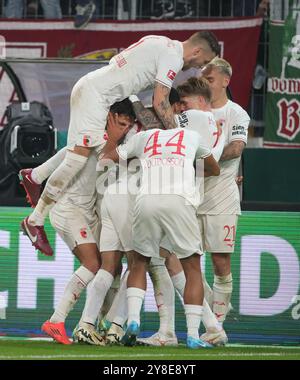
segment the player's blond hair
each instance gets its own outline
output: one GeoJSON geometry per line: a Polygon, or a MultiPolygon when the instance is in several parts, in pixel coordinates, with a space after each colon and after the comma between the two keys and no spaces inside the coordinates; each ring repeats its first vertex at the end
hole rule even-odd
{"type": "Polygon", "coordinates": [[[177,90],[180,96],[180,97],[189,96],[203,96],[206,102],[210,102],[211,100],[211,90],[210,90],[208,81],[205,78],[201,77],[199,78],[195,77],[191,77],[185,82],[177,87],[177,90]]]}
{"type": "Polygon", "coordinates": [[[214,68],[214,67],[218,68],[219,72],[226,75],[230,77],[232,76],[232,67],[229,62],[222,58],[216,57],[212,59],[206,67],[209,68],[209,67],[214,68]]]}

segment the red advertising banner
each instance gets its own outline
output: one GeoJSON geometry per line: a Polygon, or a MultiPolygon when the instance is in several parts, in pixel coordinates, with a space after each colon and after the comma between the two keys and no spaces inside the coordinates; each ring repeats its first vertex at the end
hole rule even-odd
{"type": "Polygon", "coordinates": [[[233,77],[230,87],[234,100],[246,109],[248,105],[252,79],[256,60],[260,29],[262,18],[251,17],[242,19],[190,21],[154,22],[96,22],[90,23],[85,30],[74,30],[73,21],[0,21],[0,35],[6,39],[6,57],[36,58],[47,57],[81,57],[101,59],[109,59],[120,50],[128,46],[142,37],[150,34],[165,35],[173,39],[183,41],[196,31],[203,30],[209,30],[214,32],[219,40],[222,50],[221,55],[231,63],[233,68],[233,77]]]}

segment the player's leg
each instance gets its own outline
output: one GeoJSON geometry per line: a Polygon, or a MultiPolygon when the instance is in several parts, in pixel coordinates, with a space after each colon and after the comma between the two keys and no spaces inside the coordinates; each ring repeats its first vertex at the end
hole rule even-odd
{"type": "Polygon", "coordinates": [[[132,253],[133,262],[132,266],[131,266],[127,281],[127,291],[126,293],[128,309],[128,314],[127,329],[122,339],[122,343],[127,346],[131,346],[135,344],[136,338],[140,331],[140,314],[145,295],[147,285],[146,280],[146,273],[147,267],[150,261],[150,257],[144,256],[136,252],[132,253]]]}
{"type": "Polygon", "coordinates": [[[60,150],[53,156],[45,162],[37,167],[28,169],[21,169],[19,173],[20,183],[24,188],[26,192],[26,198],[31,207],[35,207],[38,201],[41,194],[42,188],[42,184],[54,171],[61,163],[65,156],[67,150],[66,146],[60,150]]]}
{"type": "Polygon", "coordinates": [[[111,308],[115,298],[119,291],[121,278],[122,268],[122,254],[120,254],[120,260],[113,282],[104,299],[104,301],[99,313],[97,320],[97,329],[102,336],[106,336],[111,325],[111,323],[106,317],[108,313],[111,308]]]}
{"type": "Polygon", "coordinates": [[[232,293],[232,278],[230,262],[230,253],[212,253],[211,255],[214,268],[213,298],[213,311],[219,322],[221,326],[225,320],[228,311],[232,293]]]}
{"type": "Polygon", "coordinates": [[[98,98],[91,88],[86,78],[84,77],[77,82],[72,91],[71,96],[71,106],[70,125],[68,131],[68,149],[64,159],[58,167],[49,178],[42,194],[34,210],[31,215],[23,220],[21,226],[24,232],[30,239],[35,248],[48,255],[53,254],[43,227],[44,221],[51,209],[57,201],[61,194],[71,181],[81,170],[85,166],[91,151],[103,143],[103,137],[108,111],[108,106],[98,102],[98,98]]]}
{"type": "Polygon", "coordinates": [[[209,284],[208,283],[206,279],[205,273],[202,272],[202,276],[204,291],[204,296],[208,303],[211,308],[212,308],[213,300],[213,291],[209,284]]]}
{"type": "MultiPolygon", "coordinates": [[[[208,333],[203,334],[201,337],[202,340],[206,341],[211,344],[216,345],[224,345],[227,341],[227,337],[225,331],[219,326],[218,321],[213,313],[209,304],[206,300],[205,295],[205,288],[203,276],[202,272],[202,280],[204,289],[203,310],[202,320],[206,330],[208,333]]],[[[166,264],[174,286],[181,298],[183,298],[184,290],[186,282],[185,275],[181,264],[179,260],[175,254],[171,254],[166,260],[166,264]]]]}
{"type": "Polygon", "coordinates": [[[100,237],[101,256],[102,264],[89,289],[85,305],[79,324],[79,329],[75,333],[75,337],[80,341],[90,344],[94,344],[92,340],[84,339],[86,334],[86,329],[96,333],[95,324],[107,293],[112,285],[115,276],[117,272],[122,255],[120,251],[121,248],[118,236],[110,217],[107,207],[105,195],[101,203],[101,223],[102,225],[100,237]]]}
{"type": "Polygon", "coordinates": [[[172,282],[174,287],[180,295],[181,296],[183,296],[184,289],[186,282],[186,281],[183,269],[180,261],[176,255],[176,254],[172,253],[166,257],[166,266],[170,276],[172,282]]]}
{"type": "Polygon", "coordinates": [[[227,314],[229,310],[232,291],[232,280],[230,256],[234,250],[235,238],[237,223],[237,215],[207,215],[207,233],[206,235],[207,249],[211,254],[214,270],[213,299],[213,310],[221,326],[222,326],[227,314]]]}
{"type": "Polygon", "coordinates": [[[186,280],[183,297],[188,331],[187,338],[187,347],[194,348],[210,347],[212,346],[199,339],[199,330],[203,312],[203,299],[204,297],[200,263],[201,247],[201,242],[199,236],[198,224],[194,208],[186,202],[184,198],[171,194],[165,202],[168,209],[168,219],[161,219],[162,227],[173,249],[180,260],[183,268],[186,280]]]}
{"type": "Polygon", "coordinates": [[[124,332],[123,327],[128,317],[128,310],[126,294],[127,290],[127,282],[129,271],[127,270],[123,276],[121,280],[120,287],[116,295],[109,311],[106,316],[106,319],[112,323],[107,333],[106,339],[108,344],[120,344],[121,340],[124,336],[124,332]]]}
{"type": "MultiPolygon", "coordinates": [[[[158,332],[147,338],[139,338],[138,341],[143,344],[155,346],[175,346],[179,344],[175,333],[175,294],[173,285],[165,265],[165,259],[161,258],[152,258],[148,270],[154,289],[154,295],[158,310],[160,325],[158,332]]],[[[170,254],[162,248],[160,255],[161,257],[164,251],[165,251],[168,256],[170,254]]]]}
{"type": "Polygon", "coordinates": [[[155,197],[153,203],[153,196],[146,195],[136,200],[133,215],[132,235],[134,252],[131,255],[132,262],[130,266],[130,271],[127,282],[128,321],[128,327],[122,341],[126,345],[133,345],[139,332],[140,326],[140,312],[144,298],[147,284],[146,279],[146,271],[151,258],[156,256],[159,257],[159,244],[162,238],[163,233],[160,226],[157,222],[157,210],[160,206],[159,202],[160,198],[155,197]]]}
{"type": "Polygon", "coordinates": [[[60,210],[57,206],[50,215],[51,222],[54,227],[80,262],[81,266],[75,271],[66,285],[64,292],[51,318],[42,325],[42,330],[59,342],[65,344],[69,344],[69,340],[65,332],[64,323],[68,315],[78,300],[82,292],[93,279],[100,265],[99,258],[99,252],[93,235],[89,227],[86,228],[86,234],[84,238],[80,234],[81,227],[87,225],[85,218],[80,213],[76,213],[76,209],[72,207],[69,209],[60,210]],[[74,224],[74,217],[76,221],[74,224]]]}
{"type": "Polygon", "coordinates": [[[113,282],[120,259],[121,253],[117,251],[110,252],[101,252],[101,258],[102,264],[90,286],[85,305],[79,324],[79,328],[76,334],[78,340],[90,344],[96,344],[88,338],[84,340],[85,331],[87,330],[96,331],[95,328],[96,321],[100,311],[107,293],[111,286],[113,282]],[[87,328],[89,324],[89,330],[87,328]]]}

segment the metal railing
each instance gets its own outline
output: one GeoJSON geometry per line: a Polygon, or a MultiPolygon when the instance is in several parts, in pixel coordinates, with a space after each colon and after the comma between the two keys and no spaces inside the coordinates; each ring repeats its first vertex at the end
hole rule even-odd
{"type": "MultiPolygon", "coordinates": [[[[166,0],[94,0],[96,7],[95,18],[104,19],[148,19],[151,17],[161,17],[162,19],[181,18],[218,17],[227,17],[250,16],[255,15],[260,0],[166,0]]],[[[26,5],[24,8],[24,18],[43,18],[43,10],[39,0],[23,0],[26,5]]],[[[60,0],[60,4],[62,12],[63,18],[73,17],[75,13],[76,0],[60,0]]],[[[0,16],[4,17],[4,10],[5,6],[9,0],[0,0],[0,16]]]]}

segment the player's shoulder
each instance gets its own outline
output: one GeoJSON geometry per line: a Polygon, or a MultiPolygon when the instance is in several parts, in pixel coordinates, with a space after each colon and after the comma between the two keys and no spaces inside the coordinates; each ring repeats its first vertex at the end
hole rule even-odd
{"type": "Polygon", "coordinates": [[[211,117],[213,117],[212,113],[207,111],[198,110],[194,109],[192,109],[190,110],[184,111],[183,114],[184,114],[188,117],[187,118],[195,120],[193,119],[207,119],[207,120],[211,117]]]}
{"type": "Polygon", "coordinates": [[[250,116],[248,114],[246,110],[237,103],[233,102],[234,101],[229,100],[227,104],[228,109],[230,110],[230,114],[234,116],[237,116],[245,118],[250,120],[250,116]]]}

